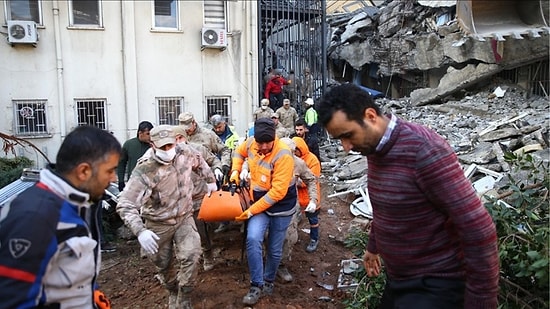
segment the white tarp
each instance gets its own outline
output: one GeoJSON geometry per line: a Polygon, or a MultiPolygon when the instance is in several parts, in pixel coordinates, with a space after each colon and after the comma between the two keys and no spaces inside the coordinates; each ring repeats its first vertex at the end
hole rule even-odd
{"type": "Polygon", "coordinates": [[[455,0],[418,0],[418,3],[423,6],[434,7],[450,7],[455,6],[457,1],[455,0]]]}

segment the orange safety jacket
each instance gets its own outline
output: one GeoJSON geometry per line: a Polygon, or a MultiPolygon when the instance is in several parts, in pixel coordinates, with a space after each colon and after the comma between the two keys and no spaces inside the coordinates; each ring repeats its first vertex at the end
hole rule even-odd
{"type": "Polygon", "coordinates": [[[250,197],[254,203],[248,210],[254,215],[265,211],[268,215],[281,216],[292,215],[295,211],[295,207],[297,196],[294,172],[294,162],[293,155],[288,147],[276,137],[274,141],[273,148],[271,152],[264,156],[258,154],[258,145],[253,137],[248,139],[246,143],[243,143],[236,148],[233,154],[232,165],[233,171],[240,172],[245,159],[247,158],[250,175],[250,197]]]}
{"type": "MultiPolygon", "coordinates": [[[[311,152],[310,152],[305,140],[299,137],[294,137],[292,138],[296,145],[296,148],[300,150],[301,154],[301,158],[316,177],[319,178],[321,174],[321,165],[319,159],[311,152]]],[[[307,207],[310,200],[306,183],[302,183],[302,184],[298,186],[298,198],[300,206],[303,208],[307,207]]],[[[316,183],[317,189],[317,202],[318,200],[317,209],[320,209],[321,195],[320,184],[318,179],[316,183]]]]}

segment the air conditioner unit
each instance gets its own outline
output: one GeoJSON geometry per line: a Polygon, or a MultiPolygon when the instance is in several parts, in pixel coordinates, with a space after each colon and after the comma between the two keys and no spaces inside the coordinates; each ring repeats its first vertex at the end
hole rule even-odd
{"type": "Polygon", "coordinates": [[[227,37],[227,33],[225,29],[207,28],[203,28],[201,32],[201,38],[202,42],[201,47],[204,48],[213,48],[224,49],[228,46],[227,37]]]}
{"type": "Polygon", "coordinates": [[[7,24],[8,30],[8,42],[12,44],[18,43],[29,44],[33,44],[37,43],[38,39],[37,27],[35,21],[28,21],[8,20],[7,24]]]}

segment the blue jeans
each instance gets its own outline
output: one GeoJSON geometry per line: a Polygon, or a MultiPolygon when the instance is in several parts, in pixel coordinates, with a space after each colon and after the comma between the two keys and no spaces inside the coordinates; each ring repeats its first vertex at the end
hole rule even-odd
{"type": "Polygon", "coordinates": [[[264,280],[270,282],[274,282],[277,270],[282,257],[282,253],[283,243],[286,235],[286,231],[291,221],[292,216],[276,217],[278,216],[270,216],[264,213],[260,213],[250,218],[248,222],[246,243],[248,264],[250,276],[251,285],[259,287],[264,286],[264,280]],[[263,257],[263,243],[266,230],[268,232],[268,236],[266,248],[266,264],[264,270],[263,257]]]}

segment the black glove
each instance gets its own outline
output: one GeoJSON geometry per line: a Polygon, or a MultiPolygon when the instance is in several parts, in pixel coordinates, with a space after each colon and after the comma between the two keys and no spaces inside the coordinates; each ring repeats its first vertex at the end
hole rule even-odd
{"type": "Polygon", "coordinates": [[[125,183],[122,181],[121,180],[118,184],[118,188],[120,192],[122,192],[125,186],[125,183]]]}
{"type": "Polygon", "coordinates": [[[223,165],[222,168],[222,172],[225,176],[229,177],[230,168],[231,167],[227,165],[223,165]]]}

